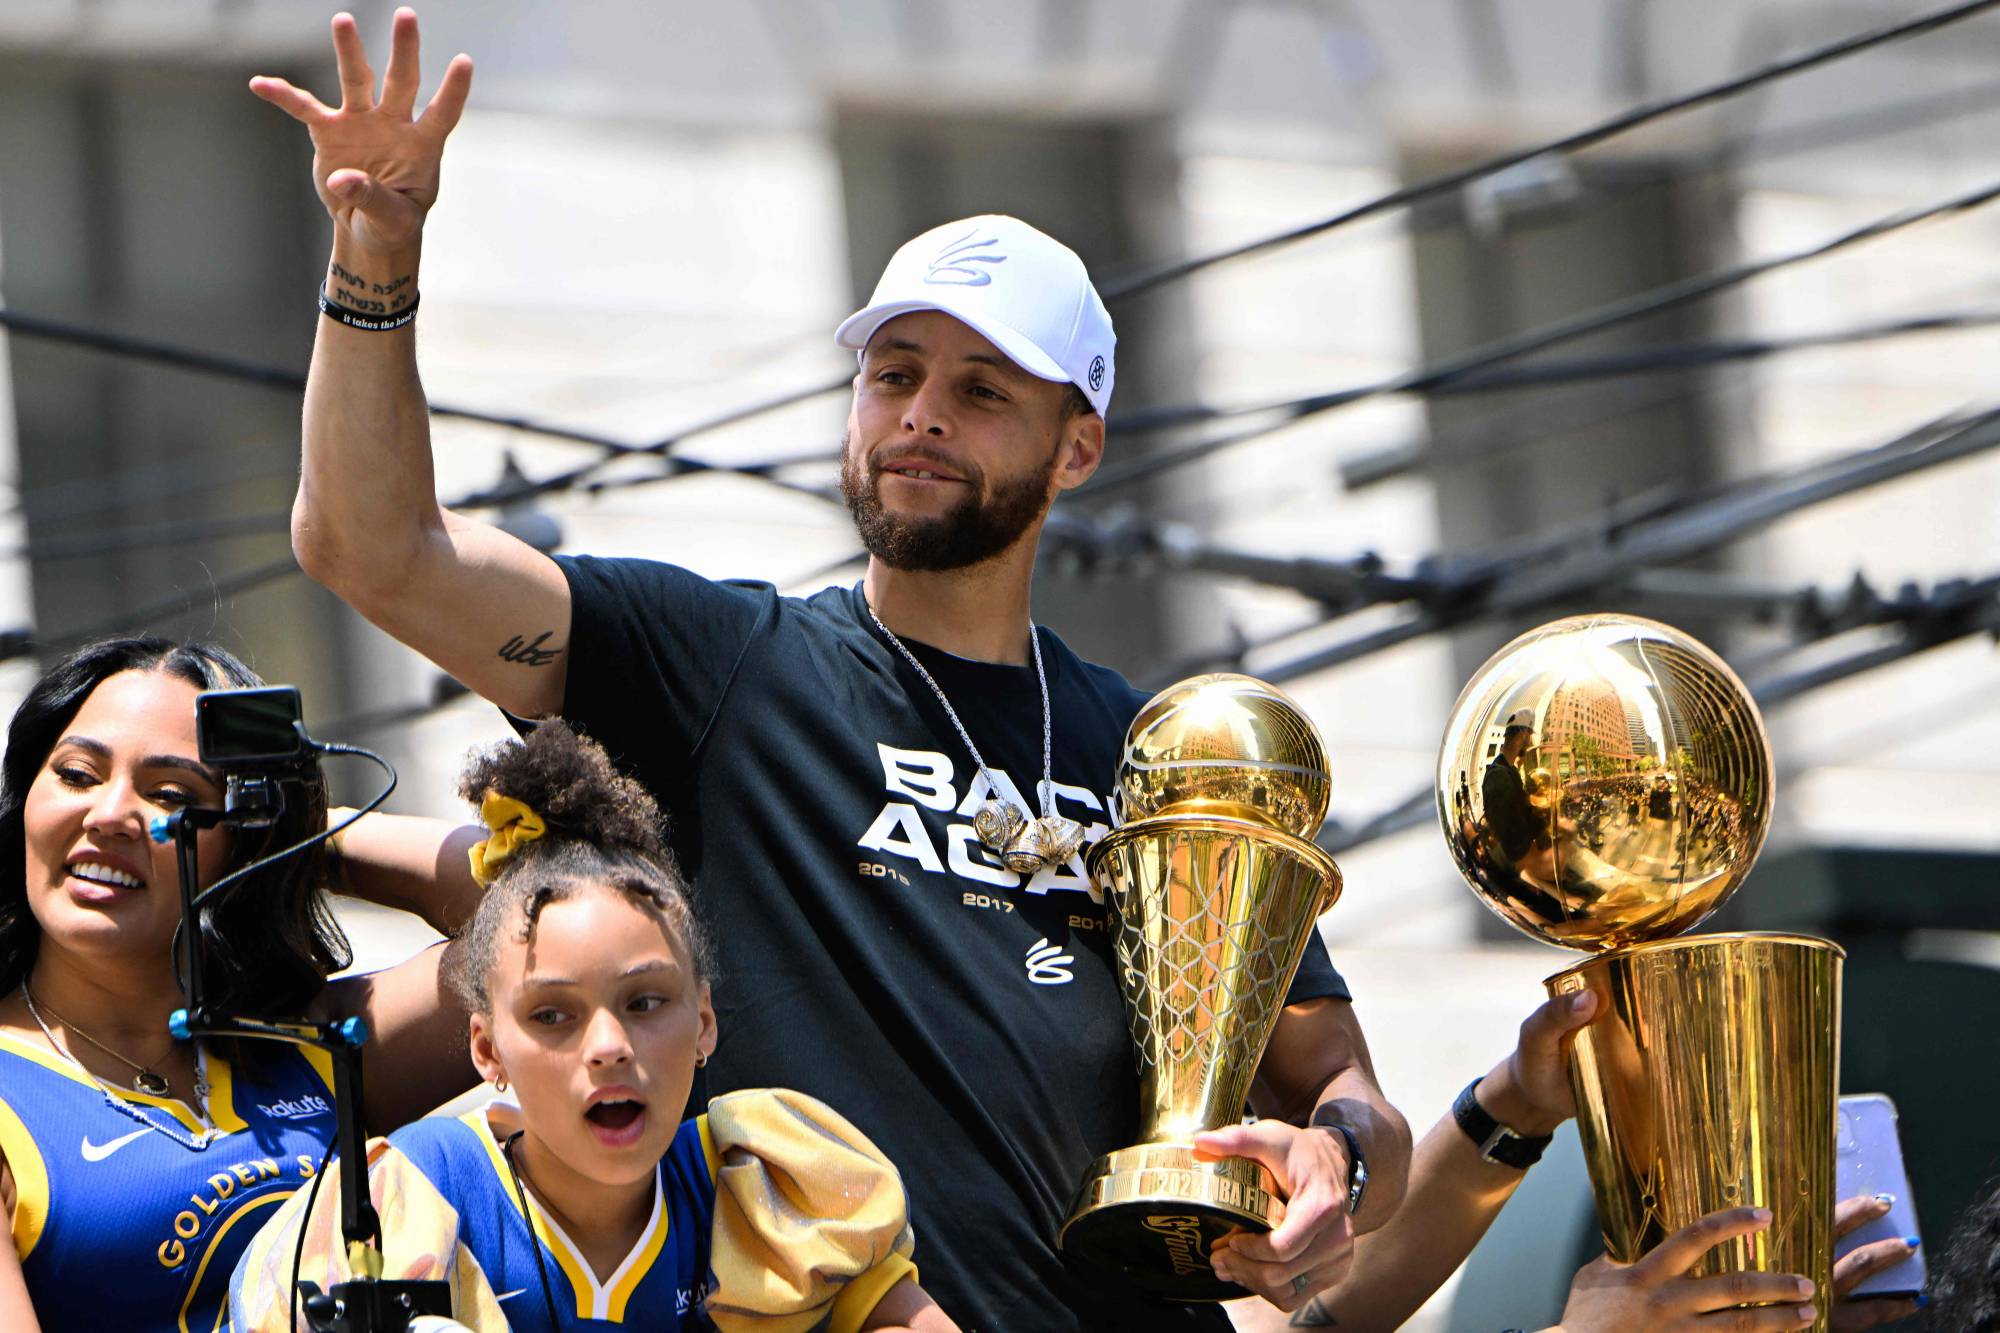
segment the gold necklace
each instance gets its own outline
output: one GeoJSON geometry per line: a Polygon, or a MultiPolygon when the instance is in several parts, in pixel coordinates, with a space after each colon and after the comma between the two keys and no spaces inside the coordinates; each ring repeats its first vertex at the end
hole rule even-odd
{"type": "MultiPolygon", "coordinates": [[[[154,1070],[131,1059],[101,1042],[55,1011],[48,1010],[70,1033],[131,1068],[135,1072],[131,1082],[134,1090],[153,1096],[167,1096],[171,1090],[169,1080],[154,1070]]],[[[25,977],[21,984],[21,991],[28,1010],[53,1048],[82,1069],[82,1063],[58,1042],[38,1007],[25,977]]]]}

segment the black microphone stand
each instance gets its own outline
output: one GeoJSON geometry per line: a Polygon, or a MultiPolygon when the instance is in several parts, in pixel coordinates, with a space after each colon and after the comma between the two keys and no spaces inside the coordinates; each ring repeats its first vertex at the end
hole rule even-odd
{"type": "Polygon", "coordinates": [[[174,841],[178,861],[186,961],[185,1007],[170,1015],[169,1028],[175,1038],[243,1038],[280,1041],[326,1051],[332,1062],[336,1123],[335,1153],[342,1166],[340,1186],[341,1226],[351,1278],[323,1293],[314,1282],[299,1282],[307,1322],[315,1333],[404,1333],[419,1315],[452,1316],[450,1284],[441,1280],[399,1281],[382,1279],[381,1223],[369,1193],[362,1101],[362,1047],[370,1035],[361,1017],[316,1021],[272,1021],[228,1013],[205,1002],[201,940],[197,917],[198,831],[215,827],[249,828],[269,825],[284,808],[280,779],[267,774],[228,774],[224,809],[186,807],[153,821],[149,831],[155,842],[174,841]]]}

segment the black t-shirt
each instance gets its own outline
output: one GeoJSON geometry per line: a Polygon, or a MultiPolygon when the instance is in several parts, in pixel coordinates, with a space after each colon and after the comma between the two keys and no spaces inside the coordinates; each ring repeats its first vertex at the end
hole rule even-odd
{"type": "Polygon", "coordinates": [[[1536,842],[1540,822],[1527,798],[1522,777],[1513,764],[1503,757],[1498,757],[1489,764],[1482,782],[1482,794],[1487,822],[1510,861],[1519,861],[1536,842]]]}
{"type": "MultiPolygon", "coordinates": [[[[1114,977],[1106,913],[1076,860],[1022,883],[979,844],[970,816],[988,796],[975,763],[929,689],[872,623],[858,587],[793,600],[762,584],[716,583],[656,562],[562,557],[574,604],[564,714],[656,794],[721,960],[714,991],[721,1040],[707,1068],[707,1094],[758,1086],[793,1087],[823,1099],[867,1133],[901,1168],[911,1200],[923,1285],[969,1333],[1015,1330],[1228,1328],[1221,1311],[1114,1294],[1102,1276],[1066,1269],[1053,1240],[1084,1172],[1097,1156],[1135,1140],[1139,1104],[1135,1062],[1114,977]]],[[[1084,663],[1047,630],[1040,631],[1053,715],[1053,770],[1059,810],[1102,837],[1122,736],[1145,697],[1112,671],[1084,663]]],[[[1041,773],[1041,703],[1034,668],[980,663],[913,643],[1010,797],[1028,807],[1041,773]]],[[[1315,937],[1289,998],[1348,995],[1315,937]]]]}

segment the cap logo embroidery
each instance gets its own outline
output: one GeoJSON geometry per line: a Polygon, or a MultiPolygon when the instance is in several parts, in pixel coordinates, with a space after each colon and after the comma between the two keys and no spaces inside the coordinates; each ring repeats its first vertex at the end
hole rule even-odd
{"type": "Polygon", "coordinates": [[[1088,371],[1088,380],[1089,386],[1092,391],[1102,390],[1106,369],[1105,359],[1100,355],[1093,358],[1088,371]]]}
{"type": "Polygon", "coordinates": [[[1007,257],[1002,254],[979,254],[973,252],[998,245],[998,237],[975,239],[976,227],[948,244],[929,263],[925,281],[932,284],[978,286],[988,285],[992,279],[990,270],[976,266],[1004,263],[1007,257]]]}

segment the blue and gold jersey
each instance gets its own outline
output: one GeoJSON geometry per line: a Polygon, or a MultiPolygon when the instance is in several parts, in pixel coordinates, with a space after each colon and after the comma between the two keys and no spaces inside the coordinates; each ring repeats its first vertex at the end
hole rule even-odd
{"type": "Polygon", "coordinates": [[[616,1270],[600,1282],[578,1247],[531,1196],[525,1209],[485,1111],[477,1110],[455,1119],[428,1117],[392,1134],[387,1142],[458,1211],[458,1238],[493,1288],[495,1301],[516,1329],[541,1329],[549,1324],[541,1276],[546,1273],[561,1329],[588,1329],[627,1324],[650,1329],[677,1329],[683,1316],[701,1304],[707,1270],[714,1187],[705,1117],[683,1123],[655,1172],[652,1211],[637,1241],[616,1270]]]}
{"type": "Polygon", "coordinates": [[[73,1063],[26,1041],[0,1033],[0,1145],[16,1185],[12,1234],[31,1298],[43,1329],[104,1328],[214,1333],[230,1275],[251,1237],[284,1198],[310,1179],[335,1128],[329,1067],[286,1046],[241,1071],[207,1050],[202,1057],[212,1131],[179,1102],[99,1085],[73,1063]]]}
{"type": "MultiPolygon", "coordinates": [[[[898,1281],[916,1276],[905,1196],[896,1170],[862,1135],[830,1109],[796,1092],[749,1091],[714,1100],[708,1113],[682,1125],[656,1169],[651,1214],[619,1265],[601,1277],[530,1192],[523,1207],[490,1116],[518,1119],[518,1108],[501,1106],[419,1121],[370,1146],[370,1192],[382,1217],[384,1278],[447,1281],[455,1318],[477,1333],[532,1333],[620,1327],[758,1333],[851,1332],[898,1281]]],[[[230,1315],[239,1333],[276,1333],[290,1327],[286,1301],[304,1229],[300,1276],[326,1287],[349,1276],[338,1230],[337,1179],[327,1180],[308,1217],[302,1198],[282,1207],[244,1254],[231,1287],[230,1315]]]]}

